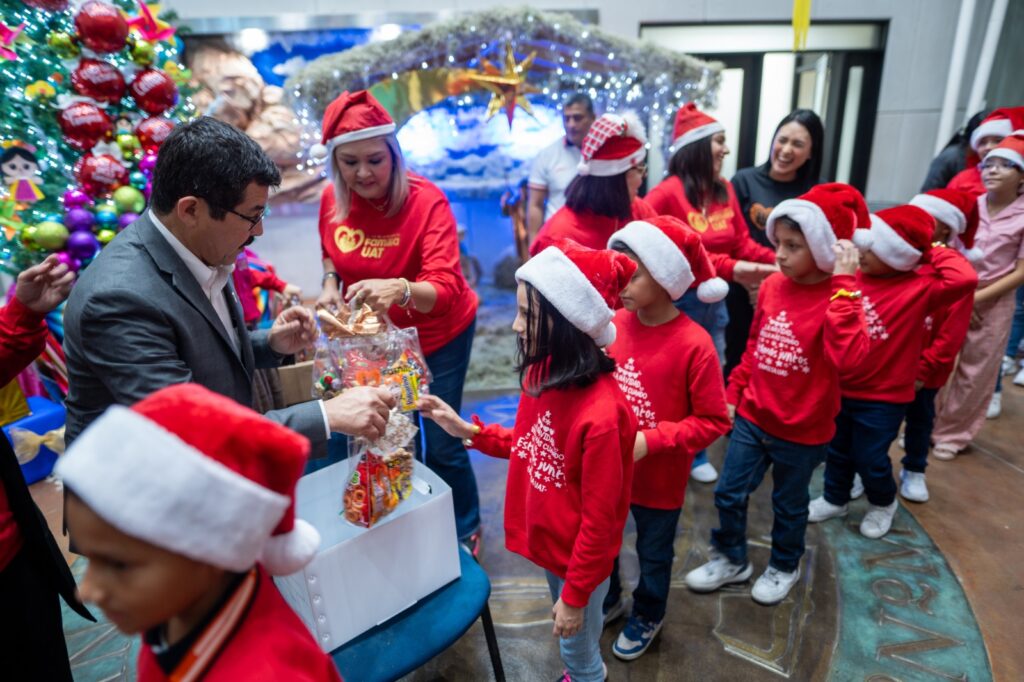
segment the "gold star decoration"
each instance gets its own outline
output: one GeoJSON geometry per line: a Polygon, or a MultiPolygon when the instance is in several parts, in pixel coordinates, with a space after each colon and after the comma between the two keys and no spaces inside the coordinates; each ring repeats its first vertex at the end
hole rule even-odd
{"type": "Polygon", "coordinates": [[[513,49],[506,44],[503,70],[499,68],[487,59],[480,58],[484,71],[468,75],[469,79],[492,93],[486,114],[488,120],[504,109],[511,130],[515,110],[517,105],[530,115],[534,115],[531,107],[524,95],[541,91],[526,82],[526,75],[536,56],[536,51],[532,52],[522,61],[517,63],[513,49]]]}

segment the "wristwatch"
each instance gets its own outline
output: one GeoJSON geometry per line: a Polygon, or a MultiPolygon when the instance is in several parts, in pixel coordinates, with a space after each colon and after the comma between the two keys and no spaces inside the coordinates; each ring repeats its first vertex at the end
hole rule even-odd
{"type": "Polygon", "coordinates": [[[322,278],[321,284],[322,288],[323,286],[329,278],[334,278],[337,283],[340,287],[341,281],[340,275],[335,271],[329,271],[325,272],[322,278]]]}

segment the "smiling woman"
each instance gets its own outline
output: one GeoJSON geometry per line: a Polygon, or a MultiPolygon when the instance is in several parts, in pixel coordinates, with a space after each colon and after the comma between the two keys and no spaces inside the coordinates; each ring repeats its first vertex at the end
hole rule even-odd
{"type": "MultiPolygon", "coordinates": [[[[432,375],[431,392],[459,409],[473,339],[478,299],[461,272],[455,220],[445,195],[428,180],[407,171],[395,133],[395,123],[376,99],[366,91],[342,93],[325,111],[321,154],[328,154],[332,184],[322,194],[319,223],[324,271],[323,286],[317,305],[337,309],[344,300],[353,305],[367,305],[402,327],[416,327],[432,375]]],[[[472,547],[476,546],[480,521],[476,481],[464,446],[430,421],[424,425],[426,440],[425,463],[452,487],[458,535],[472,547]]]]}

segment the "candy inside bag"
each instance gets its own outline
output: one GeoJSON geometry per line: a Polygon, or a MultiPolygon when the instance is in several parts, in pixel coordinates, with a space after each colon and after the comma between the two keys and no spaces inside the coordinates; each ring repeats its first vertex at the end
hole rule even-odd
{"type": "Polygon", "coordinates": [[[321,333],[314,344],[312,388],[311,395],[314,399],[330,399],[341,393],[344,388],[338,369],[337,342],[328,338],[325,334],[321,333]]]}
{"type": "Polygon", "coordinates": [[[351,458],[354,464],[343,495],[342,515],[348,522],[367,528],[371,527],[381,518],[392,512],[402,500],[407,499],[411,495],[413,463],[412,443],[418,432],[418,428],[406,414],[393,409],[384,437],[371,443],[361,439],[350,439],[349,444],[351,458]]]}

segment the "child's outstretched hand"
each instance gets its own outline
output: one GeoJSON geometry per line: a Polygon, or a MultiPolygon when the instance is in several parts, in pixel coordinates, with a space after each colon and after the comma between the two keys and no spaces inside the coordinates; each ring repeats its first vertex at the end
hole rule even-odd
{"type": "Polygon", "coordinates": [[[851,240],[839,240],[833,246],[833,250],[836,256],[836,262],[834,268],[833,274],[840,275],[855,275],[859,262],[859,252],[851,240]]]}
{"type": "Polygon", "coordinates": [[[574,636],[582,629],[584,609],[570,606],[563,602],[560,597],[552,609],[552,616],[554,621],[553,634],[556,637],[568,638],[574,636]]]}
{"type": "Polygon", "coordinates": [[[461,418],[454,409],[438,397],[431,395],[423,395],[417,403],[417,408],[425,418],[431,419],[447,433],[452,436],[461,439],[468,439],[474,437],[476,430],[473,425],[461,418]]]}

